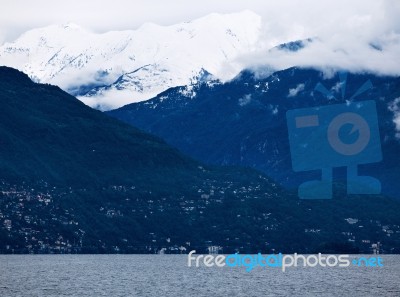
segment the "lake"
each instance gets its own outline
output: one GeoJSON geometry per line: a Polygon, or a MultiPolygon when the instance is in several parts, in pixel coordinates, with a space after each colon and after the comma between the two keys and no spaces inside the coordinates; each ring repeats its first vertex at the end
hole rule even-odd
{"type": "Polygon", "coordinates": [[[400,255],[381,255],[385,267],[298,267],[293,267],[284,272],[279,268],[264,268],[258,267],[248,273],[243,267],[187,267],[187,255],[0,255],[0,297],[25,296],[169,296],[311,296],[400,296],[400,255]]]}

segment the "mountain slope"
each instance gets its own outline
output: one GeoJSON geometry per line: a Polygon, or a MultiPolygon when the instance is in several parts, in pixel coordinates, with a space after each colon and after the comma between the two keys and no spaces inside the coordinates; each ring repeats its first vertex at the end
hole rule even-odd
{"type": "MultiPolygon", "coordinates": [[[[0,67],[0,156],[0,186],[1,190],[0,217],[4,219],[0,234],[3,239],[0,250],[8,246],[18,248],[35,245],[35,251],[39,248],[37,238],[50,238],[55,241],[48,244],[53,250],[58,234],[78,242],[85,233],[86,246],[101,245],[106,240],[109,247],[126,236],[132,241],[144,243],[149,234],[142,234],[141,228],[146,228],[146,218],[154,213],[153,204],[157,211],[167,210],[167,215],[180,217],[178,224],[190,222],[179,212],[194,206],[203,208],[209,203],[227,196],[244,199],[250,195],[267,198],[276,197],[279,189],[256,171],[233,168],[207,168],[185,156],[156,137],[149,135],[89,107],[55,86],[34,83],[24,74],[8,67],[0,67]],[[109,217],[124,217],[125,225],[116,225],[109,217]],[[199,200],[202,194],[213,192],[212,198],[199,200]],[[26,228],[36,241],[22,236],[26,228]],[[137,219],[136,213],[143,213],[137,219]],[[8,235],[3,232],[15,232],[8,235]]],[[[159,222],[166,220],[168,226],[177,227],[161,214],[148,223],[150,229],[159,230],[159,222]]]]}
{"type": "MultiPolygon", "coordinates": [[[[397,181],[400,177],[398,152],[400,147],[395,121],[398,115],[400,92],[400,78],[369,75],[348,75],[347,88],[345,98],[341,99],[339,79],[336,75],[325,79],[322,72],[310,69],[291,68],[286,70],[277,72],[265,78],[261,78],[249,71],[244,71],[236,79],[224,84],[218,83],[203,83],[188,87],[173,88],[148,101],[129,105],[108,113],[113,116],[161,137],[187,154],[197,159],[210,164],[231,164],[249,166],[260,170],[286,186],[296,187],[303,181],[320,177],[320,172],[293,172],[290,156],[286,118],[286,111],[298,108],[321,106],[346,102],[366,80],[371,80],[374,87],[353,100],[355,101],[374,100],[377,104],[382,147],[384,159],[381,163],[362,165],[361,170],[376,176],[381,180],[384,192],[397,197],[400,190],[397,181]],[[319,82],[323,83],[336,98],[328,99],[314,89],[319,82]],[[193,95],[189,100],[187,94],[189,89],[193,95]]],[[[339,169],[339,179],[344,177],[339,169]]]]}
{"type": "Polygon", "coordinates": [[[48,85],[35,85],[27,76],[1,66],[0,71],[1,86],[0,90],[1,118],[1,177],[9,177],[37,179],[41,179],[64,184],[75,183],[86,183],[90,181],[117,182],[134,181],[142,170],[196,168],[196,164],[173,149],[169,147],[161,140],[106,117],[101,113],[91,109],[58,88],[48,85]]]}
{"type": "Polygon", "coordinates": [[[222,246],[224,252],[317,252],[370,252],[371,243],[380,241],[385,252],[398,252],[400,247],[400,203],[382,196],[356,196],[328,201],[301,201],[293,194],[282,189],[258,172],[250,169],[228,167],[224,168],[205,166],[186,157],[157,138],[140,131],[89,107],[54,86],[35,84],[25,75],[13,69],[0,67],[0,102],[2,106],[0,120],[0,253],[154,253],[163,249],[171,253],[186,252],[193,249],[205,253],[210,245],[222,246]]]}
{"type": "Polygon", "coordinates": [[[54,26],[28,31],[14,42],[5,44],[0,47],[0,64],[16,68],[27,73],[34,81],[55,84],[73,95],[77,96],[88,105],[103,109],[115,108],[128,103],[146,100],[171,87],[188,84],[192,81],[197,80],[202,68],[219,77],[234,75],[237,70],[233,69],[233,73],[222,73],[222,66],[241,54],[250,52],[254,48],[260,34],[261,18],[253,12],[245,11],[239,13],[223,15],[212,14],[190,22],[165,27],[147,23],[136,30],[111,32],[100,34],[89,32],[73,24],[54,26]]]}

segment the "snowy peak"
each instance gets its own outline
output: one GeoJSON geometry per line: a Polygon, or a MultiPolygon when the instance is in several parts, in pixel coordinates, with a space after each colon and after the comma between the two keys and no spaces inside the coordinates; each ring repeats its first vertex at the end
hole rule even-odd
{"type": "Polygon", "coordinates": [[[232,69],[226,70],[224,66],[240,55],[254,50],[260,35],[261,17],[250,11],[244,11],[240,13],[226,14],[211,14],[193,21],[169,26],[161,26],[150,23],[144,24],[136,30],[114,31],[100,34],[88,31],[74,24],[55,25],[26,32],[14,42],[5,44],[0,47],[0,64],[17,68],[25,72],[34,80],[39,82],[55,84],[74,95],[89,105],[101,109],[115,108],[123,105],[148,99],[171,87],[190,84],[204,70],[222,79],[230,79],[242,69],[232,69]]]}

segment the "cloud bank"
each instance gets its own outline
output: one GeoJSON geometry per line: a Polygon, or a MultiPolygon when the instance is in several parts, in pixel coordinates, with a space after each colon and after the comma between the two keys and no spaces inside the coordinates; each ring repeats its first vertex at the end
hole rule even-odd
{"type": "Polygon", "coordinates": [[[285,2],[280,5],[279,9],[272,11],[270,17],[263,17],[263,23],[259,46],[252,52],[237,58],[233,63],[236,68],[251,68],[258,69],[262,66],[278,70],[294,66],[318,68],[326,72],[341,69],[345,69],[354,72],[370,72],[380,75],[400,75],[400,1],[390,0],[380,1],[355,1],[349,2],[341,1],[329,2],[302,1],[302,5],[293,6],[289,3],[285,2]],[[272,48],[282,43],[297,40],[304,40],[308,38],[314,39],[302,49],[294,52],[272,48]]]}

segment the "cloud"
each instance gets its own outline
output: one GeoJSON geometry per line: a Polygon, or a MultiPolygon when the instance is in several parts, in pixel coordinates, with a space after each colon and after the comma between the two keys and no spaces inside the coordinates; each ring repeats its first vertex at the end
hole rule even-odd
{"type": "Polygon", "coordinates": [[[30,1],[22,0],[15,0],[2,3],[0,13],[0,44],[6,41],[12,41],[25,31],[34,28],[48,26],[54,24],[74,23],[98,33],[114,30],[136,29],[145,23],[155,23],[161,25],[170,25],[195,19],[211,13],[228,13],[241,11],[247,9],[255,11],[261,11],[268,8],[270,4],[266,5],[264,0],[253,0],[246,3],[241,0],[221,0],[217,1],[211,0],[194,1],[180,0],[168,0],[168,6],[164,0],[73,0],[65,1],[43,0],[30,1]]]}
{"type": "Polygon", "coordinates": [[[344,69],[353,72],[370,72],[382,75],[400,75],[400,69],[395,61],[400,61],[400,35],[395,34],[389,35],[381,35],[379,43],[383,50],[377,50],[373,48],[368,40],[359,40],[343,36],[334,39],[326,38],[317,40],[313,42],[305,48],[296,52],[288,52],[279,50],[255,52],[239,57],[235,62],[238,68],[260,68],[260,65],[278,70],[285,69],[293,66],[308,67],[314,67],[322,70],[328,72],[333,69],[336,70],[344,69]]]}
{"type": "Polygon", "coordinates": [[[341,31],[348,28],[356,30],[355,34],[375,34],[381,31],[386,31],[394,28],[398,31],[400,27],[398,20],[400,3],[396,0],[355,0],[351,1],[339,0],[329,0],[325,1],[311,0],[296,1],[288,0],[273,1],[257,0],[248,1],[236,0],[205,0],[201,1],[169,0],[167,6],[163,0],[77,0],[63,1],[41,0],[32,1],[14,0],[3,4],[0,13],[0,35],[14,35],[33,27],[72,22],[96,31],[103,31],[127,29],[134,29],[146,22],[152,22],[162,25],[169,25],[194,19],[213,12],[220,13],[236,12],[247,9],[252,10],[261,15],[265,21],[264,31],[265,37],[265,44],[272,46],[284,41],[319,35],[324,32],[341,31]],[[364,30],[364,26],[373,21],[376,27],[367,26],[364,30]]]}
{"type": "Polygon", "coordinates": [[[318,68],[328,73],[334,70],[344,69],[354,72],[371,72],[382,75],[400,75],[400,68],[395,61],[400,61],[400,1],[391,0],[365,1],[357,1],[347,2],[339,0],[318,3],[313,1],[302,1],[302,5],[296,4],[290,5],[285,1],[273,10],[268,18],[264,17],[259,46],[251,52],[237,58],[233,63],[237,69],[248,68],[261,69],[261,66],[278,70],[284,69],[294,66],[318,68]],[[290,52],[273,48],[282,43],[297,40],[302,40],[313,37],[313,42],[307,44],[305,48],[295,52],[290,52]],[[278,13],[279,9],[283,13],[278,13]]]}
{"type": "Polygon", "coordinates": [[[100,110],[103,111],[119,108],[120,107],[131,103],[138,102],[152,98],[156,96],[158,92],[143,93],[130,90],[121,90],[111,89],[98,95],[94,96],[78,96],[77,98],[87,105],[100,110]]]}
{"type": "Polygon", "coordinates": [[[303,84],[299,84],[294,88],[289,89],[289,92],[287,97],[290,98],[288,97],[293,97],[297,96],[297,95],[299,92],[304,90],[305,85],[303,84]]]}

